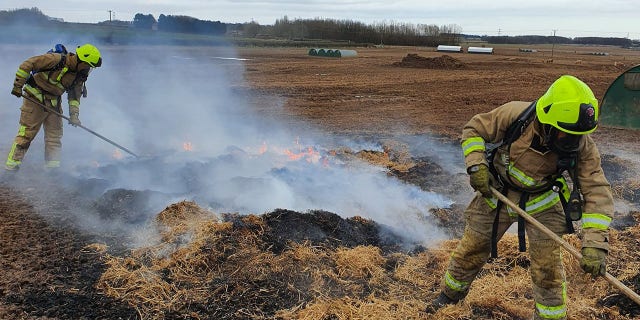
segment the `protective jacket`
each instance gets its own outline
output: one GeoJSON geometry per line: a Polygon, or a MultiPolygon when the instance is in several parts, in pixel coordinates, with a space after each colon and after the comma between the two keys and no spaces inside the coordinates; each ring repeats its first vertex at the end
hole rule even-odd
{"type": "Polygon", "coordinates": [[[9,153],[5,165],[5,170],[18,170],[30,145],[43,125],[45,130],[45,166],[49,168],[60,167],[60,158],[61,138],[63,134],[62,119],[46,110],[42,105],[62,113],[61,102],[61,97],[63,93],[67,92],[70,119],[78,120],[80,99],[84,92],[84,84],[87,79],[90,69],[89,65],[78,60],[78,56],[72,53],[63,54],[57,53],[49,53],[29,58],[22,63],[17,70],[14,82],[14,90],[35,98],[39,104],[29,99],[24,99],[21,109],[20,126],[9,153]]]}
{"type": "MultiPolygon", "coordinates": [[[[558,176],[558,154],[545,145],[539,122],[534,120],[524,130],[519,138],[509,145],[502,145],[497,149],[493,162],[500,181],[507,181],[517,190],[531,193],[525,209],[530,215],[552,208],[560,201],[560,195],[552,190],[550,186],[558,176]]],[[[584,200],[582,220],[583,236],[582,247],[592,247],[609,250],[609,226],[613,216],[613,198],[609,184],[603,173],[599,152],[590,135],[584,135],[580,141],[576,165],[576,173],[584,200]]],[[[477,164],[488,164],[485,154],[488,144],[501,143],[508,128],[531,103],[530,102],[514,101],[503,105],[489,112],[476,115],[465,125],[462,134],[462,146],[467,168],[477,164]]],[[[507,195],[517,204],[519,192],[507,195]]],[[[497,203],[497,199],[485,199],[490,205],[497,203]]]]}
{"type": "Polygon", "coordinates": [[[25,91],[42,102],[44,98],[55,101],[65,92],[67,92],[69,106],[77,108],[80,104],[80,98],[83,92],[84,83],[87,79],[90,67],[88,66],[77,70],[80,62],[75,54],[69,53],[65,55],[57,53],[48,53],[32,57],[26,60],[19,66],[14,83],[14,87],[24,87],[25,91]]]}

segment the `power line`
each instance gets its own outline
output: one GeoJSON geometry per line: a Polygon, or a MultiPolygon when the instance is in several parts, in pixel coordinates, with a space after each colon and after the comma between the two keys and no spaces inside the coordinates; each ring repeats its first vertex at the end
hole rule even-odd
{"type": "MultiPolygon", "coordinates": [[[[616,37],[632,39],[636,39],[640,38],[640,32],[618,31],[589,30],[567,29],[562,29],[557,32],[556,36],[563,37],[568,37],[572,38],[577,37],[616,37]]],[[[542,35],[546,33],[548,29],[506,29],[500,28],[491,30],[467,29],[463,28],[462,33],[467,34],[477,34],[488,35],[509,36],[536,35],[542,35]]]]}

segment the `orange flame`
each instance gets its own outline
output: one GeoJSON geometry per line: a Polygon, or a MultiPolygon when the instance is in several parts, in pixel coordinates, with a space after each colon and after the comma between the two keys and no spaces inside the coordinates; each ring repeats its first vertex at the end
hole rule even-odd
{"type": "Polygon", "coordinates": [[[287,149],[284,150],[285,155],[287,155],[290,161],[296,161],[305,158],[308,162],[312,163],[316,163],[319,161],[320,157],[320,153],[317,151],[312,147],[307,147],[306,151],[303,151],[299,153],[294,153],[287,149]]]}
{"type": "Polygon", "coordinates": [[[268,148],[267,149],[267,145],[266,141],[264,141],[259,149],[259,153],[257,154],[262,154],[266,153],[268,148]]]}
{"type": "Polygon", "coordinates": [[[329,158],[327,157],[323,157],[321,158],[322,162],[322,166],[326,168],[329,167],[329,158]]]}
{"type": "Polygon", "coordinates": [[[123,158],[123,154],[122,153],[119,149],[115,149],[113,153],[112,154],[112,158],[119,160],[123,158]]]}
{"type": "Polygon", "coordinates": [[[284,151],[285,155],[287,155],[289,159],[289,160],[293,161],[297,161],[298,160],[304,156],[305,155],[301,153],[297,154],[292,152],[288,149],[285,149],[284,151]]]}
{"type": "Polygon", "coordinates": [[[258,155],[262,155],[269,151],[275,154],[280,154],[285,156],[285,161],[297,161],[304,160],[310,163],[319,164],[328,168],[330,160],[327,158],[336,155],[334,150],[332,155],[331,153],[325,156],[321,156],[321,152],[312,146],[305,147],[300,143],[300,139],[296,137],[292,144],[294,145],[289,148],[283,148],[276,146],[268,146],[267,142],[263,141],[255,154],[258,155]]]}

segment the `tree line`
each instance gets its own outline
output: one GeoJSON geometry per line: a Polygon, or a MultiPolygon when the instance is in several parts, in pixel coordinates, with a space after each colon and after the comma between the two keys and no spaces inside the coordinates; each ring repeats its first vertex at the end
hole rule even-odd
{"type": "Polygon", "coordinates": [[[32,8],[19,9],[4,11],[0,11],[0,25],[41,25],[49,23],[56,20],[53,20],[40,11],[37,7],[32,8]]]}
{"type": "MultiPolygon", "coordinates": [[[[96,23],[100,25],[110,25],[116,27],[129,27],[133,30],[152,30],[160,32],[172,32],[219,36],[238,36],[250,38],[269,38],[293,40],[323,40],[342,41],[358,44],[404,45],[417,46],[457,45],[466,38],[478,38],[492,44],[546,44],[550,43],[612,45],[625,47],[638,46],[638,42],[625,38],[581,37],[573,38],[554,36],[525,35],[521,36],[481,36],[464,35],[460,26],[454,24],[438,26],[433,24],[416,24],[396,22],[384,22],[369,24],[351,20],[319,19],[290,19],[286,16],[276,20],[273,25],[261,25],[253,21],[244,23],[225,23],[218,21],[202,20],[188,16],[160,15],[157,20],[152,14],[136,13],[132,21],[105,21],[96,23]]],[[[0,11],[0,25],[37,25],[44,26],[65,23],[61,20],[49,17],[36,8],[0,11]]]]}
{"type": "MultiPolygon", "coordinates": [[[[138,13],[134,17],[133,21],[108,21],[98,22],[99,25],[126,26],[131,26],[138,29],[155,29],[159,31],[214,35],[224,35],[227,30],[226,24],[219,21],[210,21],[202,20],[187,16],[176,16],[160,14],[158,21],[150,14],[146,15],[138,13]]],[[[35,7],[29,8],[0,11],[0,25],[8,25],[12,26],[23,25],[31,25],[44,26],[65,23],[60,19],[51,18],[35,7]]]]}
{"type": "Polygon", "coordinates": [[[318,39],[345,41],[357,43],[428,46],[442,44],[457,44],[460,39],[461,27],[454,25],[443,26],[401,23],[379,23],[370,25],[355,21],[349,20],[319,19],[300,19],[290,20],[286,17],[277,20],[273,26],[265,26],[252,22],[241,24],[225,24],[218,21],[202,21],[194,18],[183,16],[169,16],[161,15],[157,21],[151,14],[137,13],[134,18],[133,26],[140,29],[153,29],[157,24],[157,30],[162,31],[197,33],[205,33],[219,35],[226,33],[240,34],[249,37],[269,37],[293,40],[318,39]]]}
{"type": "Polygon", "coordinates": [[[214,35],[223,35],[227,32],[227,28],[226,24],[219,21],[214,21],[202,20],[187,16],[160,15],[157,21],[151,14],[147,14],[137,13],[134,17],[132,24],[135,28],[151,30],[155,28],[159,31],[214,35]]]}
{"type": "Polygon", "coordinates": [[[395,45],[433,46],[440,44],[457,44],[461,39],[461,28],[456,25],[439,26],[435,25],[385,22],[370,24],[349,20],[321,19],[297,19],[291,20],[286,16],[277,20],[271,29],[257,28],[256,32],[262,31],[271,32],[274,37],[293,39],[323,39],[364,43],[395,45]]]}

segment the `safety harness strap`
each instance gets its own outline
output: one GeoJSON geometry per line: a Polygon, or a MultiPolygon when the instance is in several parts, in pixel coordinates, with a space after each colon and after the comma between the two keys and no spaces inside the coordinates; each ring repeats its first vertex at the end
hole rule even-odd
{"type": "MultiPolygon", "coordinates": [[[[518,233],[519,251],[522,252],[526,252],[525,231],[525,222],[524,218],[520,215],[518,215],[518,233]]],[[[526,205],[529,197],[528,193],[524,192],[523,194],[522,192],[519,202],[519,206],[521,209],[526,211],[526,205]]]]}
{"type": "Polygon", "coordinates": [[[571,216],[568,212],[566,212],[568,208],[568,204],[567,199],[563,193],[562,195],[560,190],[559,195],[560,201],[565,212],[565,222],[567,227],[567,231],[571,234],[575,233],[575,230],[571,216]]]}

